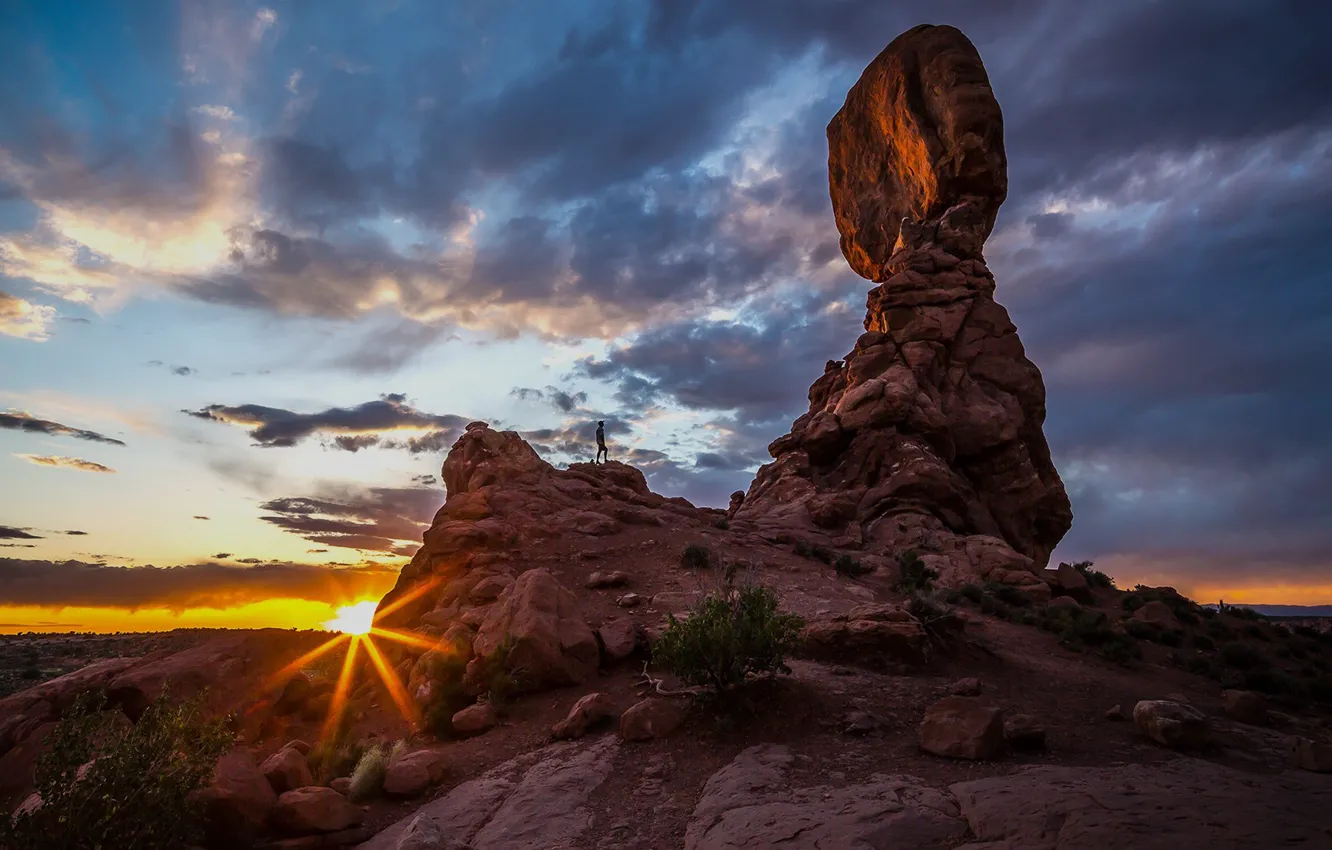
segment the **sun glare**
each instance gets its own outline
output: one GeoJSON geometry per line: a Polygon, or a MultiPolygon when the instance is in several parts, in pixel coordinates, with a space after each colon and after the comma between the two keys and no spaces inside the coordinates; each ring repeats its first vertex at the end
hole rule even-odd
{"type": "Polygon", "coordinates": [[[376,600],[367,600],[351,605],[342,607],[338,609],[334,618],[327,621],[323,624],[327,629],[353,635],[363,635],[369,633],[372,627],[377,604],[376,600]]]}

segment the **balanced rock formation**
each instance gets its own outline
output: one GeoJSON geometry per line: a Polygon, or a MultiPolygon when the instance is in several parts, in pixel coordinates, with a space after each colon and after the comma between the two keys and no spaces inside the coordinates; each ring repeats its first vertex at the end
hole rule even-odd
{"type": "Polygon", "coordinates": [[[830,361],[809,392],[810,410],[768,448],[775,461],[763,466],[732,518],[773,537],[816,537],[832,545],[892,555],[914,548],[948,585],[982,578],[1034,588],[1051,552],[1071,525],[1071,506],[1044,439],[1045,391],[1040,373],[1028,359],[1009,315],[993,298],[995,283],[981,252],[1007,190],[1001,114],[977,51],[962,33],[950,27],[920,26],[895,39],[866,70],[828,127],[830,189],[844,256],[859,274],[881,284],[869,293],[864,333],[842,361],[830,361]]]}

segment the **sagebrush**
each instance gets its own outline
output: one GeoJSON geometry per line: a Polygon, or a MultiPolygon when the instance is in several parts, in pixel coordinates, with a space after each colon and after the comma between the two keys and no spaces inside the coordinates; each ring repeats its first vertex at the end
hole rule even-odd
{"type": "Polygon", "coordinates": [[[355,802],[361,802],[377,796],[382,790],[388,766],[392,758],[400,754],[406,745],[401,741],[397,741],[391,748],[383,744],[372,746],[362,754],[351,775],[348,791],[348,798],[355,802]]]}
{"type": "Polygon", "coordinates": [[[898,577],[893,588],[899,592],[909,594],[920,592],[932,591],[934,580],[938,577],[938,573],[923,562],[915,550],[906,550],[897,557],[898,577]]]}
{"type": "Polygon", "coordinates": [[[150,704],[135,724],[127,724],[122,713],[109,710],[103,693],[91,692],[80,696],[46,738],[48,750],[36,760],[35,789],[41,800],[40,808],[12,817],[0,817],[0,847],[12,850],[108,850],[119,847],[140,850],[174,850],[196,842],[201,838],[200,807],[191,794],[209,783],[218,759],[231,748],[235,735],[227,718],[206,718],[202,696],[174,705],[162,693],[150,704]]]}
{"type": "Polygon", "coordinates": [[[799,616],[779,611],[779,599],[772,590],[757,584],[735,585],[729,577],[721,586],[707,593],[683,620],[668,614],[668,628],[652,646],[653,660],[690,685],[708,687],[718,694],[725,694],[745,683],[750,675],[789,673],[786,658],[796,647],[804,621],[799,616]]]}

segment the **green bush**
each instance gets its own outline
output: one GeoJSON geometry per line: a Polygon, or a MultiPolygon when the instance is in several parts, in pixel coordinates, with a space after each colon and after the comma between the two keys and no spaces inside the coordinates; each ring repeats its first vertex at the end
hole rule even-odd
{"type": "Polygon", "coordinates": [[[1101,612],[1084,609],[1056,608],[1041,611],[1040,628],[1057,634],[1061,645],[1079,651],[1093,651],[1114,662],[1124,664],[1141,657],[1141,650],[1136,641],[1131,635],[1112,628],[1107,617],[1101,612]]]}
{"type": "Polygon", "coordinates": [[[361,802],[371,799],[381,793],[388,766],[393,757],[401,753],[405,746],[402,741],[398,741],[391,748],[383,744],[375,745],[364,751],[356,764],[351,776],[347,796],[354,802],[361,802]]]}
{"type": "Polygon", "coordinates": [[[1269,642],[1273,639],[1264,628],[1256,623],[1251,623],[1245,627],[1245,634],[1250,637],[1265,642],[1269,642]]]}
{"type": "Polygon", "coordinates": [[[982,587],[973,583],[968,583],[963,586],[960,592],[961,596],[975,603],[979,604],[985,596],[985,592],[982,587]]]}
{"type": "Polygon", "coordinates": [[[1083,575],[1090,587],[1095,588],[1114,588],[1115,584],[1114,579],[1107,574],[1098,570],[1093,569],[1093,562],[1089,561],[1085,561],[1071,565],[1083,575]]]}
{"type": "Polygon", "coordinates": [[[920,592],[927,592],[932,589],[934,580],[938,577],[937,572],[927,566],[914,550],[908,550],[897,556],[898,572],[898,578],[894,585],[894,589],[899,592],[909,594],[920,592]]]}
{"type": "Polygon", "coordinates": [[[938,643],[949,643],[961,634],[962,624],[955,611],[941,600],[937,592],[928,591],[913,593],[907,604],[908,613],[917,619],[930,637],[938,643]]]}
{"type": "Polygon", "coordinates": [[[873,571],[863,566],[860,561],[854,559],[849,555],[843,554],[836,559],[833,565],[836,572],[841,575],[851,578],[857,578],[873,571]]]}
{"type": "Polygon", "coordinates": [[[986,582],[984,590],[1007,605],[1019,608],[1024,608],[1032,605],[1031,599],[1017,587],[995,582],[986,582]]]}
{"type": "Polygon", "coordinates": [[[1159,629],[1150,624],[1139,620],[1131,619],[1126,619],[1123,624],[1124,630],[1131,636],[1137,639],[1144,640],[1155,640],[1159,629]]]}
{"type": "Polygon", "coordinates": [[[507,635],[491,655],[479,661],[480,670],[477,677],[484,700],[497,708],[503,708],[524,686],[524,671],[512,663],[511,654],[516,641],[507,635]]]}
{"type": "Polygon", "coordinates": [[[37,759],[34,786],[43,803],[37,810],[11,818],[0,816],[0,846],[12,850],[98,850],[114,848],[175,849],[200,840],[200,806],[190,795],[210,782],[216,761],[231,748],[234,736],[227,718],[205,719],[201,696],[177,705],[170,704],[164,693],[148,706],[137,723],[126,728],[119,712],[107,711],[102,693],[87,693],[79,697],[46,738],[49,749],[37,759]],[[87,769],[80,779],[77,774],[86,764],[87,769]]]}
{"type": "Polygon", "coordinates": [[[1220,652],[1220,658],[1226,664],[1241,670],[1262,669],[1270,667],[1270,661],[1263,653],[1250,645],[1238,642],[1233,642],[1222,646],[1220,652]]]}
{"type": "Polygon", "coordinates": [[[316,743],[307,756],[307,761],[316,780],[322,784],[336,778],[348,776],[357,764],[364,753],[364,747],[358,743],[347,743],[336,738],[316,743]]]}
{"type": "Polygon", "coordinates": [[[729,519],[726,517],[722,517],[715,520],[714,526],[720,530],[729,530],[729,519]]]}
{"type": "Polygon", "coordinates": [[[1198,650],[1211,652],[1215,650],[1215,644],[1212,639],[1204,635],[1194,634],[1191,638],[1192,645],[1198,650]]]}
{"type": "Polygon", "coordinates": [[[686,569],[695,571],[709,568],[713,562],[713,556],[711,550],[705,545],[694,543],[686,546],[681,555],[681,566],[686,569]]]}
{"type": "Polygon", "coordinates": [[[811,550],[811,556],[815,559],[820,561],[825,564],[832,564],[834,560],[833,552],[826,547],[821,545],[814,545],[811,550]]]}
{"type": "Polygon", "coordinates": [[[1242,620],[1253,621],[1266,621],[1265,617],[1253,609],[1231,606],[1227,606],[1225,610],[1229,615],[1242,620]]]}
{"type": "Polygon", "coordinates": [[[430,682],[430,696],[423,709],[423,725],[426,730],[439,737],[449,737],[453,735],[452,716],[472,702],[465,690],[464,679],[470,652],[432,650],[422,655],[418,663],[422,668],[422,673],[430,682]]]}
{"type": "Polygon", "coordinates": [[[688,684],[708,687],[721,696],[744,683],[750,674],[790,673],[784,659],[795,649],[803,622],[799,616],[779,612],[777,596],[769,589],[760,585],[737,586],[727,580],[718,588],[707,593],[682,621],[668,614],[668,627],[652,646],[653,660],[688,684]]]}
{"type": "Polygon", "coordinates": [[[810,557],[812,550],[809,544],[803,540],[797,540],[793,546],[793,550],[795,554],[801,557],[810,557]]]}

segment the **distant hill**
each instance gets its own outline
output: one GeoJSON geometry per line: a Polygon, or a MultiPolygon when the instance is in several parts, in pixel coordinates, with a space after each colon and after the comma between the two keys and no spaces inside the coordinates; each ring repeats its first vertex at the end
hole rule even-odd
{"type": "MultiPolygon", "coordinates": [[[[1272,617],[1332,617],[1332,605],[1304,606],[1287,605],[1233,604],[1228,603],[1228,607],[1247,608],[1265,616],[1272,617]]],[[[1214,609],[1217,607],[1214,603],[1203,606],[1214,609]]]]}

